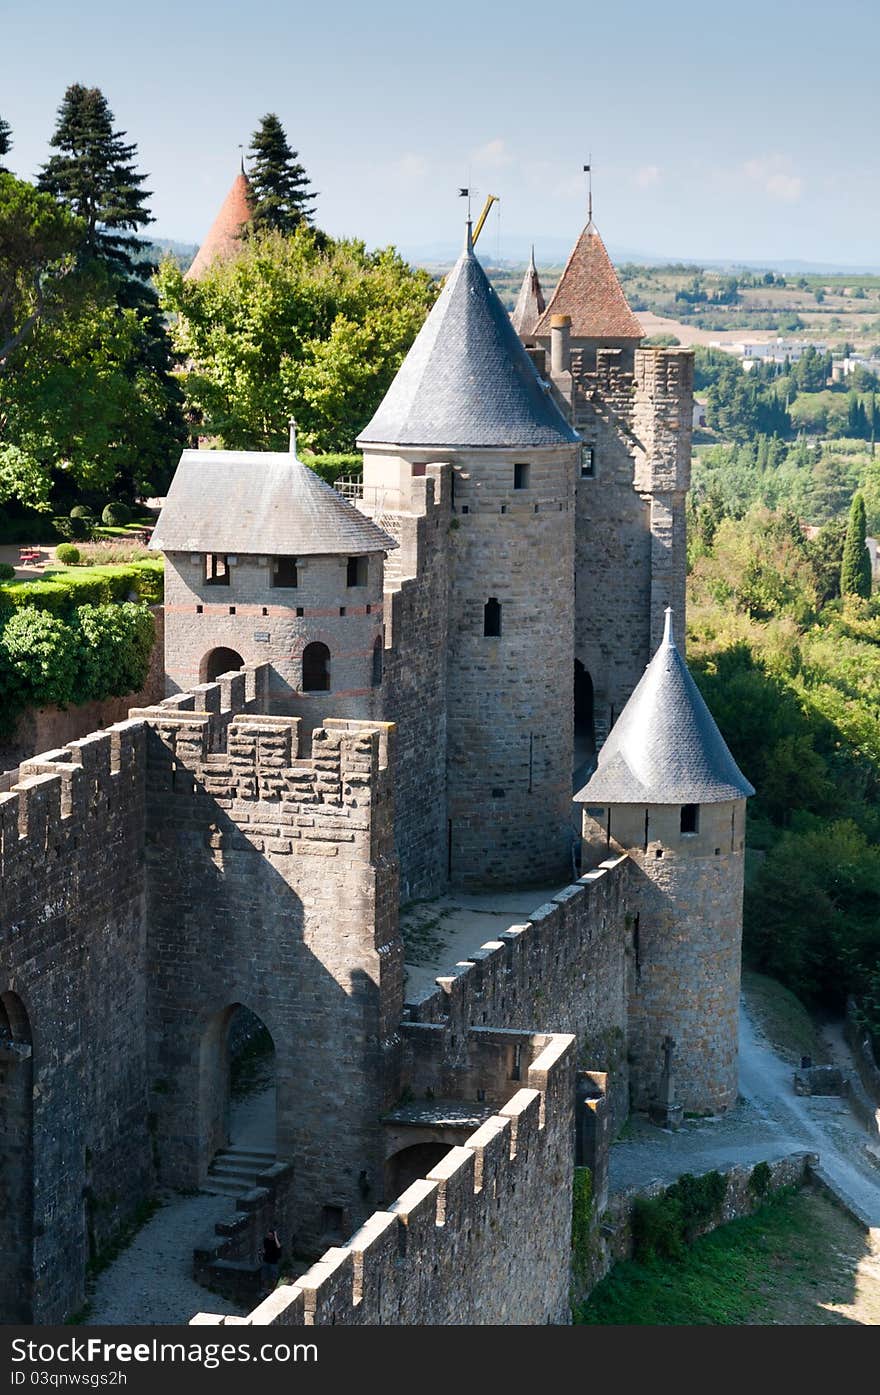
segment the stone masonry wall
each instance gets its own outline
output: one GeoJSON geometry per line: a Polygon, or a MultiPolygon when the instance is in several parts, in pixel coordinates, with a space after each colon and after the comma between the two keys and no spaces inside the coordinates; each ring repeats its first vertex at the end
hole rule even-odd
{"type": "Polygon", "coordinates": [[[3,1319],[58,1323],[83,1302],[86,1263],[130,1216],[153,1185],[150,1138],[148,1134],[144,888],[144,801],[145,727],[129,720],[24,763],[19,785],[0,796],[0,992],[18,1042],[30,1042],[32,1054],[26,1064],[3,1060],[3,1085],[14,1088],[13,1071],[32,1070],[33,1095],[14,1120],[0,1109],[0,1204],[4,1210],[16,1201],[23,1210],[15,1253],[4,1247],[3,1319]],[[10,1194],[22,1156],[33,1173],[14,1199],[10,1194]]]}
{"type": "MultiPolygon", "coordinates": [[[[421,1180],[415,1182],[384,1211],[374,1213],[346,1246],[330,1249],[295,1285],[280,1287],[243,1320],[252,1325],[330,1325],[564,1324],[570,1320],[569,1309],[574,1044],[568,1035],[547,1035],[524,1077],[522,1087],[462,1145],[455,1147],[421,1180]]],[[[224,1319],[201,1313],[194,1321],[223,1324],[224,1319]]]]}
{"type": "Polygon", "coordinates": [[[383,717],[396,723],[395,828],[403,901],[437,894],[445,884],[447,871],[446,738],[447,715],[446,680],[449,495],[448,467],[428,464],[425,475],[411,479],[410,512],[382,513],[377,521],[399,542],[399,549],[390,554],[386,570],[383,717]]]}
{"type": "MultiPolygon", "coordinates": [[[[666,1037],[673,1037],[674,1100],[687,1111],[703,1113],[727,1109],[736,1101],[745,811],[745,800],[700,806],[698,833],[681,834],[679,806],[615,805],[611,810],[610,848],[629,852],[634,943],[629,1032],[634,1108],[648,1109],[660,1091],[666,1037]]],[[[609,851],[607,811],[584,810],[585,856],[593,862],[609,851]]]]}
{"type": "Polygon", "coordinates": [[[531,1031],[561,1030],[575,1035],[577,1064],[593,1072],[608,1072],[611,1112],[616,1128],[625,1120],[629,1106],[629,1072],[627,1046],[627,989],[631,971],[630,864],[621,856],[589,872],[537,910],[528,923],[512,925],[438,980],[438,989],[431,996],[407,1008],[405,1060],[416,1050],[417,1032],[426,1034],[426,1049],[431,1052],[448,1090],[467,1068],[466,1040],[469,1028],[515,1028],[531,1031]]]}
{"type": "MultiPolygon", "coordinates": [[[[381,1195],[384,1162],[377,1118],[397,1090],[398,1025],[402,1003],[402,954],[397,929],[397,864],[394,852],[389,768],[393,763],[393,727],[331,719],[313,733],[311,756],[300,753],[297,718],[276,717],[221,708],[219,685],[208,685],[194,695],[202,711],[186,711],[172,701],[142,714],[148,725],[147,839],[151,1052],[161,1176],[173,1185],[199,1185],[216,1149],[225,1145],[228,1078],[227,1024],[232,1006],[242,1002],[264,1022],[275,1043],[278,1158],[296,1163],[294,1209],[297,1246],[318,1252],[330,1233],[347,1233],[369,1213],[365,1195],[381,1195]]],[[[245,673],[225,683],[244,686],[245,673]]]]}

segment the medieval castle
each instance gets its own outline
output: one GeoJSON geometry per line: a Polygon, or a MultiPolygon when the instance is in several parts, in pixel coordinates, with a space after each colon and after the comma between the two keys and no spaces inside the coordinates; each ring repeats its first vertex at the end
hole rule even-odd
{"type": "Polygon", "coordinates": [[[362,431],[363,481],[336,492],[290,452],[184,451],[153,538],[165,557],[166,700],[107,730],[28,760],[0,804],[3,951],[0,987],[1,1318],[60,1322],[83,1302],[86,1266],[157,1185],[198,1188],[229,1139],[229,1027],[240,1004],[262,1019],[276,1048],[276,1145],[235,1216],[197,1256],[197,1271],[214,1284],[254,1263],[260,1228],[273,1218],[315,1264],[252,1310],[250,1323],[567,1322],[572,1166],[590,1165],[601,1209],[609,1141],[631,1107],[673,1122],[680,1111],[721,1112],[735,1100],[745,798],[750,794],[681,657],[693,361],[687,351],[646,348],[594,225],[587,224],[547,305],[532,263],[511,319],[474,254],[470,238],[378,411],[362,431]],[[408,990],[398,907],[447,890],[535,887],[536,911],[448,966],[428,995],[408,990]]]}

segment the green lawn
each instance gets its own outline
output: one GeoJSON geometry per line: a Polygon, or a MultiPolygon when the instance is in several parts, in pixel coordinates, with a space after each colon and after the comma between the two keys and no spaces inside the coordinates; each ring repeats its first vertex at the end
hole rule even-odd
{"type": "Polygon", "coordinates": [[[776,1198],[751,1217],[729,1223],[694,1242],[681,1262],[659,1260],[643,1263],[632,1261],[617,1265],[574,1316],[575,1323],[605,1325],[806,1325],[877,1324],[880,1320],[880,1258],[864,1229],[822,1194],[807,1190],[776,1198]]]}

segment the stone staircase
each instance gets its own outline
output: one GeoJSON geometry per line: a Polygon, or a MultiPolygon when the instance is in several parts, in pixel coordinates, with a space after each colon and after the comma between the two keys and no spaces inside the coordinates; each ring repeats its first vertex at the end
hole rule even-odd
{"type": "Polygon", "coordinates": [[[273,1149],[254,1146],[239,1146],[231,1145],[216,1154],[211,1164],[203,1189],[209,1193],[237,1198],[257,1186],[259,1173],[276,1162],[276,1155],[273,1149]]]}

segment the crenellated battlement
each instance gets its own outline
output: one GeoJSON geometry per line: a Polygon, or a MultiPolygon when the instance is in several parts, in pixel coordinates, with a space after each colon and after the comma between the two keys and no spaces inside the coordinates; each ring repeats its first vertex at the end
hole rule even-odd
{"type": "MultiPolygon", "coordinates": [[[[571,1137],[574,1078],[574,1040],[567,1034],[546,1034],[520,1088],[460,1146],[452,1147],[436,1166],[406,1189],[386,1210],[373,1213],[346,1245],[330,1249],[293,1285],[279,1288],[243,1320],[249,1325],[345,1325],[487,1323],[564,1323],[568,1321],[568,1256],[547,1213],[558,1208],[567,1225],[572,1169],[571,1137]],[[536,1232],[533,1216],[544,1217],[536,1232]]],[[[226,1320],[204,1313],[192,1320],[200,1325],[226,1320]]]]}
{"type": "Polygon", "coordinates": [[[89,841],[103,830],[104,836],[113,838],[117,819],[130,816],[133,796],[140,795],[144,775],[145,723],[130,719],[23,762],[19,770],[19,779],[10,791],[0,794],[0,879],[4,888],[4,900],[13,894],[12,881],[20,868],[41,867],[47,859],[76,858],[80,837],[87,828],[89,841]]]}

